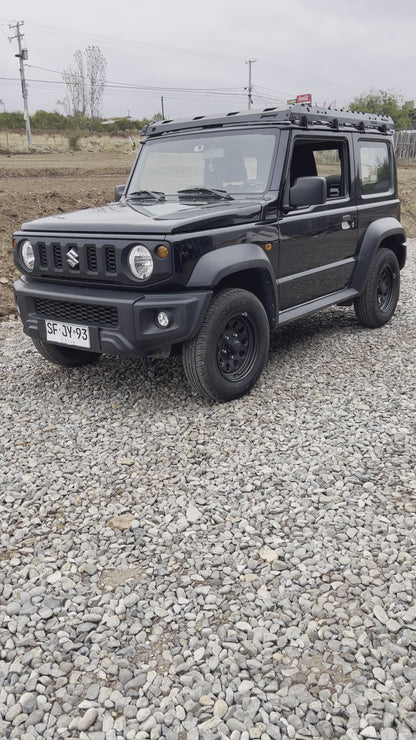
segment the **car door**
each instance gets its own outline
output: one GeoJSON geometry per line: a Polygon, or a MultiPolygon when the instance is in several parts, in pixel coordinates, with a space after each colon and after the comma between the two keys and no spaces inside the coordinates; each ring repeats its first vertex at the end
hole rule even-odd
{"type": "Polygon", "coordinates": [[[278,286],[280,312],[343,290],[348,285],[354,268],[357,239],[357,208],[352,195],[351,177],[352,143],[350,134],[333,136],[292,132],[290,155],[284,174],[283,198],[279,223],[280,240],[278,266],[278,286]],[[291,208],[289,190],[300,177],[317,176],[326,178],[326,201],[317,205],[291,208]]]}

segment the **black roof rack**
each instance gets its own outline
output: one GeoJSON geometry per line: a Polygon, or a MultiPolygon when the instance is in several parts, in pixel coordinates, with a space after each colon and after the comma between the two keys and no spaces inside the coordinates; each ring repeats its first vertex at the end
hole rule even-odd
{"type": "Polygon", "coordinates": [[[189,119],[164,120],[147,124],[142,131],[145,136],[160,136],[166,133],[185,131],[191,129],[200,130],[204,129],[241,126],[249,124],[271,124],[284,127],[310,129],[330,129],[339,131],[354,130],[364,132],[377,132],[390,135],[394,130],[393,120],[387,116],[357,112],[341,109],[331,109],[312,106],[305,104],[297,104],[284,109],[276,108],[266,108],[261,110],[245,111],[235,111],[219,115],[202,115],[189,119]]]}

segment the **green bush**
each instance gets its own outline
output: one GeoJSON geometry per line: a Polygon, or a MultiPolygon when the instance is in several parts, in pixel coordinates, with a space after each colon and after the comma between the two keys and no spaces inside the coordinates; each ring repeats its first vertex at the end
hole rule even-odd
{"type": "Polygon", "coordinates": [[[38,131],[47,130],[61,131],[70,128],[68,124],[68,117],[56,112],[51,113],[43,110],[38,110],[31,118],[31,125],[33,129],[38,131]]]}
{"type": "Polygon", "coordinates": [[[0,129],[13,131],[16,130],[25,130],[26,125],[23,113],[17,112],[4,112],[0,114],[0,129]]]}
{"type": "Polygon", "coordinates": [[[77,130],[75,130],[68,133],[67,136],[70,150],[73,151],[80,151],[80,148],[81,149],[79,140],[83,133],[77,130]]]}
{"type": "Polygon", "coordinates": [[[364,93],[354,99],[349,106],[352,111],[367,112],[382,115],[390,116],[393,120],[396,131],[411,129],[414,111],[404,104],[402,97],[390,90],[371,90],[367,93],[364,93]]]}
{"type": "MultiPolygon", "coordinates": [[[[79,113],[74,116],[64,115],[58,112],[50,112],[39,110],[30,116],[31,128],[35,131],[59,132],[63,131],[68,132],[68,138],[76,147],[77,140],[82,132],[115,133],[123,131],[138,134],[146,124],[150,122],[150,119],[135,120],[127,117],[118,119],[108,124],[104,123],[98,118],[91,119],[79,113]]],[[[25,122],[23,114],[19,112],[0,113],[0,129],[10,131],[25,130],[25,122]]],[[[152,120],[160,118],[160,114],[156,114],[152,120]]]]}

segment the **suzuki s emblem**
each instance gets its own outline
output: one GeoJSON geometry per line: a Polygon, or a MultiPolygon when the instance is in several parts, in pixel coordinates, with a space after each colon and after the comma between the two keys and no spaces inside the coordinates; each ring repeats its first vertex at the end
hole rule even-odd
{"type": "Polygon", "coordinates": [[[66,259],[66,260],[69,266],[73,269],[77,268],[79,265],[79,258],[77,248],[73,247],[67,252],[66,259]]]}

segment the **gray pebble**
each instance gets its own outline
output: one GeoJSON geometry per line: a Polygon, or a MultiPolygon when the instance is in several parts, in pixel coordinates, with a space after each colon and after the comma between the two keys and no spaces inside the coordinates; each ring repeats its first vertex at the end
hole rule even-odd
{"type": "Polygon", "coordinates": [[[78,730],[83,731],[88,730],[95,722],[97,718],[98,714],[98,709],[94,707],[90,707],[85,713],[82,718],[78,721],[78,730]]]}
{"type": "Polygon", "coordinates": [[[409,740],[415,735],[416,561],[410,520],[414,513],[414,446],[416,259],[414,247],[402,275],[402,294],[394,320],[378,331],[358,329],[352,311],[339,306],[280,328],[272,338],[269,361],[261,380],[249,395],[230,404],[208,404],[193,396],[184,384],[180,360],[162,361],[103,357],[98,364],[69,370],[53,367],[38,356],[17,323],[1,324],[0,363],[2,446],[0,514],[3,522],[0,598],[4,606],[0,626],[0,737],[78,737],[82,740],[198,739],[269,740],[325,738],[409,740]]]}

